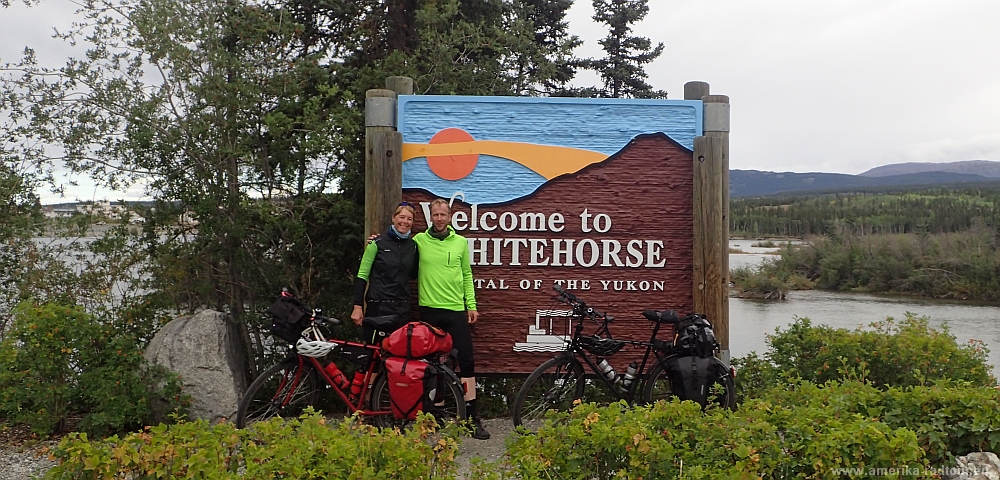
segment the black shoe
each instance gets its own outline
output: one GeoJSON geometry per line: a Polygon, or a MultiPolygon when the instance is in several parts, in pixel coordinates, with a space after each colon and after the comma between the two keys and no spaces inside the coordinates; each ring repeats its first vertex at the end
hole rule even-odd
{"type": "Polygon", "coordinates": [[[473,430],[472,433],[472,438],[480,440],[487,440],[491,438],[490,433],[486,430],[482,424],[481,418],[477,417],[472,417],[470,423],[473,430]]]}

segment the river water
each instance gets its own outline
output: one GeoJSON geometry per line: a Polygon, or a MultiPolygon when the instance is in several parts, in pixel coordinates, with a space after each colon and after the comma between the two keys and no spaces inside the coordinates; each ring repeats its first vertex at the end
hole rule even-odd
{"type": "MultiPolygon", "coordinates": [[[[961,343],[974,339],[983,341],[991,351],[988,359],[994,368],[994,375],[1000,375],[1000,306],[970,302],[820,291],[791,291],[786,300],[758,300],[730,298],[730,351],[733,358],[741,357],[753,351],[762,354],[768,349],[765,340],[767,334],[773,334],[777,327],[784,329],[798,317],[809,318],[814,325],[823,324],[833,327],[852,329],[891,317],[900,321],[909,312],[928,317],[931,325],[939,330],[942,323],[947,325],[950,333],[961,343]]],[[[772,258],[776,249],[753,247],[750,240],[732,240],[729,246],[745,253],[730,253],[730,267],[756,265],[768,258],[772,258]]]]}

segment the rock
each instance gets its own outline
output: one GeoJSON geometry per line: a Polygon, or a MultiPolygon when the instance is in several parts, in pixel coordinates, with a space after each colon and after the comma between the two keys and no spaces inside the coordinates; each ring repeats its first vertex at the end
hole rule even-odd
{"type": "Polygon", "coordinates": [[[239,400],[246,388],[245,361],[238,328],[224,313],[208,310],[204,310],[192,316],[176,318],[168,323],[156,334],[143,355],[150,363],[163,366],[181,376],[184,393],[191,395],[192,403],[189,409],[189,419],[203,419],[214,423],[224,419],[233,420],[239,400]]]}
{"type": "Polygon", "coordinates": [[[988,452],[974,452],[962,457],[956,457],[957,467],[945,468],[942,477],[945,480],[1000,480],[1000,460],[995,453],[988,452]]]}

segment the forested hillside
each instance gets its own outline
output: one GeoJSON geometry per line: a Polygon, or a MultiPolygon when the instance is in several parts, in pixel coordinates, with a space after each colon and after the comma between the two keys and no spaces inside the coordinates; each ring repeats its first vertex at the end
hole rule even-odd
{"type": "Polygon", "coordinates": [[[859,235],[914,233],[948,233],[964,231],[974,226],[986,226],[995,227],[1000,219],[996,206],[1000,200],[1000,188],[937,188],[914,191],[867,192],[737,199],[732,200],[730,206],[731,232],[732,236],[785,236],[798,237],[827,233],[833,231],[845,231],[859,235]]]}

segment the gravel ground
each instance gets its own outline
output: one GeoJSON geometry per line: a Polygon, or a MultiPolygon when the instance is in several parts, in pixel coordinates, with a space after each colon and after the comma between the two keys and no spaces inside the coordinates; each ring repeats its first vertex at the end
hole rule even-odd
{"type": "Polygon", "coordinates": [[[55,445],[55,442],[41,442],[33,445],[11,446],[0,447],[0,480],[24,480],[42,476],[56,463],[48,459],[48,455],[44,449],[55,445]]]}
{"type": "Polygon", "coordinates": [[[494,461],[502,458],[505,450],[505,440],[513,431],[513,424],[510,418],[499,418],[495,419],[483,419],[484,427],[491,433],[491,438],[487,440],[477,440],[470,437],[461,438],[460,452],[456,460],[458,467],[458,480],[467,480],[472,459],[479,458],[489,461],[494,461]]]}
{"type": "MultiPolygon", "coordinates": [[[[56,463],[47,457],[46,449],[54,446],[57,442],[53,441],[29,442],[12,445],[0,445],[0,480],[25,480],[40,477],[56,463]]],[[[494,461],[502,458],[505,448],[505,439],[514,430],[510,418],[484,419],[484,425],[491,434],[490,440],[478,440],[465,436],[461,440],[460,452],[456,460],[459,471],[458,480],[467,480],[472,460],[478,458],[489,461],[494,461]]]]}

